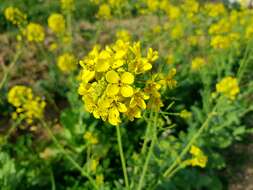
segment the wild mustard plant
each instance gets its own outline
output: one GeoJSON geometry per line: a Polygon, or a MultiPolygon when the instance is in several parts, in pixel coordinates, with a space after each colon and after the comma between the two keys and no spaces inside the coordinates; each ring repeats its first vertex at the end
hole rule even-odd
{"type": "Polygon", "coordinates": [[[151,70],[153,62],[158,58],[158,53],[150,48],[146,56],[142,56],[140,42],[132,43],[119,40],[116,43],[109,46],[102,50],[99,47],[95,46],[91,52],[79,62],[82,68],[82,81],[79,87],[79,93],[84,101],[86,110],[94,115],[95,118],[100,118],[103,120],[108,122],[113,125],[119,125],[121,122],[121,115],[127,116],[130,119],[141,117],[141,112],[146,109],[146,101],[149,97],[141,86],[137,86],[138,81],[138,77],[142,77],[143,74],[151,70]]]}

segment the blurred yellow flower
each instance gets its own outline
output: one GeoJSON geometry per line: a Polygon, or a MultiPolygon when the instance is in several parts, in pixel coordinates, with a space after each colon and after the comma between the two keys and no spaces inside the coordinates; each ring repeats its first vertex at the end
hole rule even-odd
{"type": "Polygon", "coordinates": [[[202,167],[200,168],[204,168],[206,166],[208,159],[206,155],[204,155],[204,153],[196,146],[192,145],[190,149],[190,154],[192,154],[193,158],[185,161],[186,165],[197,166],[202,167]]]}
{"type": "Polygon", "coordinates": [[[65,53],[61,55],[57,58],[57,65],[60,70],[64,73],[69,73],[73,71],[77,68],[77,60],[73,54],[69,53],[65,53]]]}
{"type": "Polygon", "coordinates": [[[9,7],[4,10],[4,14],[5,18],[13,24],[15,25],[19,25],[23,24],[26,20],[27,19],[27,15],[19,10],[18,8],[14,7],[9,7]]]}
{"type": "Polygon", "coordinates": [[[200,57],[197,57],[193,59],[191,63],[191,69],[194,71],[196,71],[203,67],[205,64],[205,60],[204,59],[200,57]]]}
{"type": "Polygon", "coordinates": [[[232,100],[234,100],[236,96],[240,91],[240,90],[237,79],[233,77],[230,76],[223,78],[221,81],[216,84],[216,92],[219,93],[223,94],[223,95],[232,100]]]}
{"type": "Polygon", "coordinates": [[[39,24],[31,22],[32,23],[29,23],[24,31],[24,33],[26,37],[29,42],[43,42],[45,37],[45,35],[43,27],[39,24]]]}
{"type": "Polygon", "coordinates": [[[43,117],[44,107],[45,109],[46,103],[40,97],[34,96],[34,95],[31,88],[24,86],[20,85],[16,85],[9,90],[8,95],[8,102],[14,106],[15,108],[16,106],[16,112],[13,113],[12,117],[14,120],[20,118],[18,117],[25,119],[27,124],[31,125],[35,119],[42,119],[43,117]]]}
{"type": "Polygon", "coordinates": [[[55,33],[57,34],[61,34],[64,33],[65,29],[65,20],[63,16],[63,15],[57,13],[53,13],[53,15],[52,13],[48,19],[48,25],[51,30],[55,33]]]}
{"type": "Polygon", "coordinates": [[[110,19],[112,17],[111,13],[111,9],[109,5],[105,4],[103,4],[99,6],[99,11],[98,9],[97,17],[103,19],[110,19]]]}
{"type": "Polygon", "coordinates": [[[121,41],[127,42],[131,41],[131,36],[129,32],[129,31],[122,29],[123,30],[119,30],[116,32],[116,36],[118,40],[123,40],[121,41]]]}
{"type": "Polygon", "coordinates": [[[75,1],[73,0],[60,0],[61,4],[61,9],[64,11],[73,11],[75,8],[75,1]]]}

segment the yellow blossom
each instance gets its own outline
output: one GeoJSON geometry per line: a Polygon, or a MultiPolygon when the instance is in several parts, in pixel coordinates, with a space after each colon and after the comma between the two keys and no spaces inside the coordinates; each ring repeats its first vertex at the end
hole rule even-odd
{"type": "Polygon", "coordinates": [[[70,53],[65,53],[61,55],[57,58],[57,65],[62,72],[67,73],[74,71],[77,67],[77,61],[74,55],[70,53]]]}
{"type": "Polygon", "coordinates": [[[60,0],[61,4],[61,9],[64,11],[73,11],[75,8],[75,1],[73,0],[60,0]]]}
{"type": "Polygon", "coordinates": [[[206,155],[196,146],[192,145],[190,149],[190,154],[192,154],[193,158],[189,159],[184,162],[186,165],[197,166],[202,167],[200,168],[204,168],[206,166],[208,159],[206,155]]]}
{"type": "Polygon", "coordinates": [[[216,92],[219,93],[223,94],[223,95],[232,100],[234,100],[236,96],[240,91],[237,79],[233,77],[229,76],[224,78],[220,81],[220,82],[216,84],[216,92]]]}
{"type": "Polygon", "coordinates": [[[126,30],[120,30],[118,31],[117,31],[116,35],[117,39],[119,39],[125,42],[127,42],[131,41],[131,37],[130,33],[126,30]]]}
{"type": "Polygon", "coordinates": [[[193,59],[191,63],[191,69],[194,71],[196,71],[203,67],[205,64],[205,60],[204,59],[200,57],[197,57],[193,59]]]}
{"type": "Polygon", "coordinates": [[[99,11],[98,9],[97,17],[103,19],[110,19],[112,17],[111,13],[111,9],[107,4],[103,4],[99,6],[99,11]]]}
{"type": "Polygon", "coordinates": [[[147,100],[149,96],[144,95],[144,89],[137,88],[135,82],[136,75],[140,75],[143,74],[152,68],[152,64],[158,57],[158,53],[151,48],[149,48],[146,56],[143,56],[141,51],[139,42],[133,43],[119,39],[113,44],[106,46],[103,50],[96,46],[79,62],[82,68],[81,77],[81,82],[78,91],[82,98],[85,104],[85,108],[87,111],[92,113],[95,118],[100,118],[104,121],[107,121],[111,124],[116,126],[121,123],[121,115],[126,115],[129,119],[140,118],[143,110],[146,109],[146,105],[145,100],[147,100]]]}
{"type": "Polygon", "coordinates": [[[12,118],[16,119],[20,117],[25,120],[28,125],[31,125],[34,121],[36,119],[42,119],[43,117],[44,107],[45,109],[46,103],[40,97],[34,96],[34,95],[31,88],[25,86],[19,85],[15,85],[17,86],[12,87],[8,93],[8,102],[14,106],[15,108],[16,106],[16,112],[13,113],[12,118]]]}
{"type": "Polygon", "coordinates": [[[62,34],[65,30],[65,20],[63,16],[63,15],[57,13],[53,13],[53,15],[52,13],[48,19],[48,25],[51,30],[55,33],[58,34],[62,34]]]}
{"type": "Polygon", "coordinates": [[[29,23],[24,31],[24,33],[26,37],[29,42],[43,42],[45,37],[45,35],[43,27],[39,24],[31,22],[32,23],[29,23]]]}
{"type": "Polygon", "coordinates": [[[26,20],[27,19],[27,15],[19,10],[18,8],[14,7],[8,7],[4,10],[4,14],[5,18],[13,24],[15,25],[19,25],[23,24],[26,20]]]}

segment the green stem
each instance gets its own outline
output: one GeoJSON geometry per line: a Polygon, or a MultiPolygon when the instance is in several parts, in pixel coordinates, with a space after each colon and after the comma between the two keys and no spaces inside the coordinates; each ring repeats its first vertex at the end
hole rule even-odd
{"type": "Polygon", "coordinates": [[[118,147],[119,149],[121,162],[123,171],[125,184],[127,189],[129,189],[129,184],[127,172],[126,167],[125,159],[124,157],[122,145],[121,138],[120,126],[116,126],[117,134],[118,147]]]}
{"type": "Polygon", "coordinates": [[[163,175],[163,177],[166,177],[171,176],[171,172],[173,172],[174,168],[177,166],[188,151],[192,145],[193,145],[195,141],[201,134],[208,125],[208,124],[210,120],[213,116],[215,111],[215,108],[213,108],[213,111],[209,113],[205,121],[199,129],[191,139],[180,154],[175,160],[172,164],[165,172],[163,175]]]}
{"type": "Polygon", "coordinates": [[[66,16],[67,18],[67,29],[68,35],[71,39],[71,43],[69,44],[68,49],[70,51],[72,51],[73,39],[72,24],[72,15],[70,11],[68,11],[66,16]]]}
{"type": "Polygon", "coordinates": [[[13,60],[10,65],[6,68],[7,67],[2,67],[6,69],[4,69],[4,74],[2,79],[0,83],[0,90],[2,89],[7,80],[10,73],[12,69],[15,65],[20,56],[22,52],[22,51],[21,47],[16,53],[13,60]]]}
{"type": "Polygon", "coordinates": [[[148,154],[146,158],[142,172],[139,183],[137,189],[137,190],[141,190],[142,187],[144,182],[144,178],[146,174],[148,167],[151,157],[152,153],[153,153],[153,149],[155,144],[156,137],[157,133],[156,135],[157,121],[158,113],[156,113],[155,116],[153,134],[150,147],[149,148],[148,154]]]}
{"type": "Polygon", "coordinates": [[[53,172],[51,168],[50,169],[50,178],[52,186],[51,188],[52,190],[56,190],[55,181],[53,172]]]}
{"type": "MultiPolygon", "coordinates": [[[[149,141],[148,136],[151,124],[150,120],[149,122],[148,120],[147,128],[145,134],[143,145],[141,150],[141,154],[144,155],[146,151],[147,145],[148,139],[149,141]]],[[[152,114],[151,112],[150,115],[152,114]]]]}
{"type": "Polygon", "coordinates": [[[89,174],[85,172],[79,164],[70,156],[69,156],[61,145],[56,138],[48,126],[43,120],[42,123],[44,127],[47,131],[50,136],[55,144],[56,144],[59,149],[59,150],[72,164],[76,169],[80,171],[81,174],[89,180],[96,190],[98,190],[99,189],[96,184],[95,182],[89,174]]]}
{"type": "Polygon", "coordinates": [[[241,63],[237,73],[237,78],[239,82],[241,81],[243,74],[245,71],[245,70],[247,67],[248,61],[249,63],[250,56],[249,56],[251,51],[250,51],[251,49],[252,39],[248,44],[245,51],[244,58],[243,57],[242,63],[241,63]]]}

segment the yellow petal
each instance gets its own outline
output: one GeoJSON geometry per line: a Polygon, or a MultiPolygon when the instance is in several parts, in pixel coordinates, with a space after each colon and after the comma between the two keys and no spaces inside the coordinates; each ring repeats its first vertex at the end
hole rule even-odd
{"type": "Polygon", "coordinates": [[[107,82],[112,83],[118,83],[120,79],[120,78],[117,72],[113,70],[109,71],[106,73],[106,78],[107,82]]]}
{"type": "Polygon", "coordinates": [[[109,111],[109,114],[108,119],[109,123],[116,126],[120,123],[120,119],[119,116],[120,114],[117,108],[116,107],[112,107],[109,111]]]}
{"type": "Polygon", "coordinates": [[[102,60],[100,61],[96,64],[95,69],[97,72],[106,72],[110,67],[110,63],[108,61],[102,60]]]}
{"type": "Polygon", "coordinates": [[[116,84],[109,84],[107,87],[106,91],[108,96],[113,96],[117,95],[120,89],[120,87],[116,84]]]}
{"type": "Polygon", "coordinates": [[[152,65],[149,63],[144,63],[143,67],[143,71],[147,71],[151,69],[152,69],[152,65]]]}
{"type": "Polygon", "coordinates": [[[95,71],[83,70],[82,75],[82,80],[87,83],[95,77],[95,71]]]}
{"type": "Polygon", "coordinates": [[[121,93],[123,97],[131,97],[132,96],[134,92],[133,93],[133,88],[129,85],[125,85],[121,87],[121,93]]]}
{"type": "Polygon", "coordinates": [[[117,104],[119,112],[122,112],[123,113],[127,111],[127,109],[126,105],[122,103],[118,103],[118,106],[117,104]]]}
{"type": "Polygon", "coordinates": [[[121,77],[121,82],[125,84],[132,84],[134,81],[134,75],[132,73],[128,72],[124,72],[121,77]]]}

